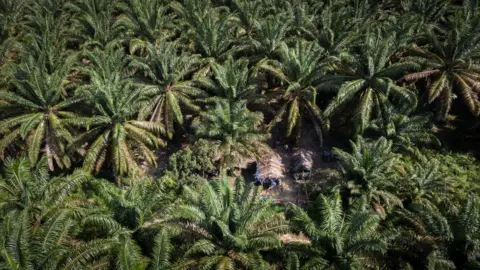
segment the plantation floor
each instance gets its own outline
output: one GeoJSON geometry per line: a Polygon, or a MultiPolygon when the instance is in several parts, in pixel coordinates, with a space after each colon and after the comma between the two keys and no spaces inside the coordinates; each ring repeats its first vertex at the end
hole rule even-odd
{"type": "MultiPolygon", "coordinates": [[[[335,169],[335,163],[331,162],[326,163],[322,159],[322,151],[331,150],[331,146],[324,143],[324,145],[320,146],[319,141],[314,130],[310,128],[311,132],[304,132],[304,133],[299,142],[298,147],[293,148],[289,145],[285,148],[285,144],[278,141],[274,141],[270,143],[271,146],[274,151],[281,156],[285,169],[284,178],[281,182],[280,186],[272,188],[270,196],[279,203],[286,203],[291,202],[297,204],[304,204],[308,203],[309,192],[305,181],[295,181],[290,173],[290,169],[292,166],[292,158],[295,151],[300,148],[312,151],[313,155],[313,162],[312,171],[319,171],[329,169],[335,169]]],[[[313,175],[309,181],[313,182],[315,181],[320,182],[324,179],[315,179],[313,175]]]]}

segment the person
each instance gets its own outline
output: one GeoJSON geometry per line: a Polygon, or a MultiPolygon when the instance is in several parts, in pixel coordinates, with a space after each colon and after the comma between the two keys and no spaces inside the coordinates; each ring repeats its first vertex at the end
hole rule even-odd
{"type": "Polygon", "coordinates": [[[326,162],[330,162],[331,160],[331,155],[330,151],[324,151],[323,154],[323,161],[326,162]]]}

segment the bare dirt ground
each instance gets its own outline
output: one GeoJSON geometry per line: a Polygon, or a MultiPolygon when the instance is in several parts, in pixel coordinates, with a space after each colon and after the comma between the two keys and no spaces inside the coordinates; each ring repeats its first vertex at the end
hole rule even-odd
{"type": "MultiPolygon", "coordinates": [[[[312,151],[313,155],[313,162],[312,171],[317,170],[334,169],[335,164],[331,162],[327,163],[322,161],[322,152],[328,150],[329,152],[332,148],[325,144],[321,146],[314,130],[309,131],[311,132],[305,132],[302,136],[299,141],[298,147],[293,147],[290,145],[285,146],[285,144],[280,142],[271,142],[272,149],[282,157],[282,161],[285,167],[284,179],[282,180],[280,185],[271,189],[269,196],[279,203],[287,203],[289,202],[297,204],[304,204],[308,203],[308,199],[305,181],[295,181],[290,174],[290,169],[292,166],[292,156],[295,151],[300,148],[312,151]]],[[[323,179],[312,179],[312,181],[320,181],[323,179]]]]}
{"type": "MultiPolygon", "coordinates": [[[[279,185],[272,188],[267,192],[265,192],[265,196],[273,199],[279,203],[287,203],[304,204],[308,203],[308,199],[305,181],[295,181],[290,174],[290,170],[292,166],[292,158],[293,154],[297,149],[301,148],[312,151],[313,155],[313,163],[312,170],[319,170],[334,169],[335,163],[325,163],[322,159],[322,153],[326,150],[331,151],[330,145],[326,141],[322,147],[313,128],[306,127],[305,130],[309,130],[309,132],[303,132],[298,145],[294,146],[285,141],[276,140],[275,137],[283,138],[283,134],[276,134],[268,143],[274,151],[279,154],[285,167],[284,176],[279,185]]],[[[157,156],[157,166],[148,168],[148,174],[155,177],[159,176],[165,168],[171,155],[189,144],[188,138],[183,138],[178,142],[171,143],[166,147],[156,152],[157,156]]],[[[247,182],[252,182],[255,171],[255,166],[253,163],[249,168],[242,170],[241,174],[245,178],[247,182]]],[[[229,177],[229,182],[233,185],[235,177],[229,177]]],[[[322,179],[313,179],[312,177],[311,181],[322,181],[322,179]]]]}

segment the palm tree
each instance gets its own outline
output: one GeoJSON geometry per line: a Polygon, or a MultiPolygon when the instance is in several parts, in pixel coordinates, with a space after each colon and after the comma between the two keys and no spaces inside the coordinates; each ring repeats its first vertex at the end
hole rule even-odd
{"type": "Polygon", "coordinates": [[[291,24],[291,20],[283,14],[278,14],[274,15],[270,15],[259,21],[258,25],[258,29],[255,33],[252,38],[247,41],[250,45],[251,49],[255,54],[254,59],[261,57],[260,60],[264,57],[272,58],[276,55],[276,51],[280,48],[283,42],[287,41],[287,32],[289,31],[291,24]]]}
{"type": "Polygon", "coordinates": [[[394,149],[404,151],[413,154],[415,150],[415,147],[432,145],[436,146],[440,146],[440,142],[434,133],[435,128],[428,116],[424,115],[415,115],[411,116],[400,114],[394,114],[390,117],[390,122],[386,125],[381,121],[377,120],[371,121],[370,128],[371,128],[387,138],[393,141],[394,149]]]}
{"type": "Polygon", "coordinates": [[[415,20],[416,27],[418,31],[423,31],[430,28],[436,28],[438,23],[446,21],[446,14],[451,6],[451,1],[445,0],[423,0],[415,1],[410,0],[406,1],[403,1],[400,6],[404,11],[406,15],[414,18],[415,20]]]}
{"type": "Polygon", "coordinates": [[[26,0],[17,1],[13,0],[0,0],[0,5],[0,67],[2,67],[13,57],[14,53],[18,48],[20,44],[17,40],[21,33],[20,30],[24,24],[25,8],[28,1],[26,0]]]}
{"type": "Polygon", "coordinates": [[[478,95],[478,81],[480,77],[480,70],[478,64],[479,59],[477,53],[476,46],[480,38],[480,20],[476,19],[468,19],[457,16],[455,21],[448,26],[452,28],[446,34],[445,38],[439,37],[431,28],[427,32],[428,46],[424,48],[412,44],[411,51],[413,60],[422,65],[422,71],[408,74],[403,78],[408,81],[422,79],[426,78],[428,85],[426,95],[428,95],[428,104],[438,99],[439,109],[437,115],[439,120],[445,120],[450,110],[454,97],[453,90],[458,93],[468,110],[475,116],[480,113],[478,95]]]}
{"type": "Polygon", "coordinates": [[[143,40],[155,44],[159,41],[164,40],[173,34],[169,31],[175,27],[172,24],[171,19],[167,13],[166,5],[162,1],[154,0],[126,0],[118,4],[118,8],[123,12],[116,20],[114,28],[120,28],[127,32],[125,35],[131,37],[131,46],[134,45],[137,39],[143,40]]]}
{"type": "Polygon", "coordinates": [[[417,207],[409,211],[405,209],[397,210],[394,220],[403,225],[397,227],[398,234],[392,242],[391,249],[396,256],[392,258],[392,265],[398,265],[398,261],[406,262],[410,269],[455,269],[455,265],[449,258],[446,249],[448,243],[452,238],[452,233],[447,218],[437,211],[431,211],[422,207],[417,207]]]}
{"type": "Polygon", "coordinates": [[[262,256],[261,251],[268,251],[282,246],[278,235],[289,229],[283,214],[279,212],[273,207],[272,202],[262,200],[259,195],[260,190],[252,184],[246,185],[243,179],[237,178],[234,189],[224,180],[218,180],[204,183],[200,190],[194,190],[187,187],[184,191],[185,202],[175,208],[173,222],[181,229],[183,238],[190,243],[183,259],[177,263],[184,268],[193,267],[200,267],[204,269],[268,269],[268,264],[262,256]]]}
{"type": "Polygon", "coordinates": [[[396,173],[393,167],[398,160],[396,155],[391,151],[392,143],[383,137],[371,143],[365,141],[362,137],[358,137],[356,142],[351,142],[352,154],[348,153],[338,148],[334,148],[334,154],[338,157],[342,173],[347,181],[346,186],[349,196],[353,196],[358,195],[364,198],[367,202],[372,204],[373,208],[384,217],[386,212],[384,207],[390,208],[397,206],[402,206],[402,202],[393,191],[395,188],[396,173]]]}
{"type": "Polygon", "coordinates": [[[147,229],[152,228],[157,229],[162,222],[168,219],[168,210],[175,198],[165,191],[165,185],[159,181],[154,180],[147,177],[141,178],[134,177],[126,179],[126,185],[121,189],[110,183],[100,180],[101,179],[90,182],[90,190],[94,196],[93,196],[105,209],[99,212],[97,218],[104,217],[115,220],[119,225],[132,231],[132,233],[136,232],[141,233],[147,229]]]}
{"type": "Polygon", "coordinates": [[[279,92],[278,99],[283,105],[269,125],[269,130],[284,118],[287,113],[287,130],[286,135],[291,136],[296,126],[298,131],[305,115],[308,115],[313,124],[322,145],[323,142],[322,127],[326,124],[323,119],[323,115],[316,102],[317,90],[314,84],[322,73],[322,69],[330,62],[331,58],[322,59],[323,50],[315,43],[304,41],[298,41],[294,46],[289,48],[284,42],[279,49],[281,61],[277,61],[265,59],[258,64],[258,68],[272,74],[282,80],[282,85],[274,90],[279,92]]]}
{"type": "Polygon", "coordinates": [[[212,7],[206,8],[210,6],[209,2],[198,0],[187,0],[183,5],[177,2],[173,2],[172,6],[176,12],[183,18],[181,25],[183,25],[184,38],[192,42],[191,46],[194,52],[201,55],[205,64],[203,69],[198,72],[202,75],[208,73],[210,69],[210,63],[226,59],[228,55],[242,49],[242,47],[234,46],[234,40],[232,23],[229,14],[222,14],[212,7]]]}
{"type": "Polygon", "coordinates": [[[254,33],[259,29],[259,25],[263,18],[263,16],[266,12],[266,9],[262,1],[235,0],[231,1],[232,8],[235,12],[235,22],[238,26],[237,35],[241,36],[245,36],[247,39],[251,38],[254,33]]]}
{"type": "Polygon", "coordinates": [[[242,99],[248,100],[252,102],[259,102],[259,96],[256,91],[259,86],[253,82],[254,79],[249,69],[248,65],[249,63],[247,59],[243,58],[236,60],[229,56],[224,64],[212,63],[212,67],[214,79],[205,76],[196,80],[198,84],[212,93],[212,97],[204,99],[204,101],[214,101],[219,99],[224,99],[232,103],[242,99]]]}
{"type": "Polygon", "coordinates": [[[463,202],[459,213],[451,219],[451,226],[453,234],[453,238],[450,247],[450,256],[457,269],[474,269],[480,266],[479,261],[480,257],[479,253],[480,247],[479,243],[480,237],[479,227],[480,221],[480,214],[479,205],[476,196],[471,193],[468,198],[463,202]]]}
{"type": "Polygon", "coordinates": [[[364,209],[355,209],[350,212],[345,213],[342,209],[342,204],[339,192],[330,198],[321,195],[317,201],[319,211],[311,216],[303,209],[296,205],[291,204],[290,209],[292,216],[291,221],[294,228],[304,233],[311,241],[311,250],[315,255],[305,263],[303,269],[360,269],[379,268],[380,266],[376,257],[383,254],[387,251],[388,241],[389,240],[388,233],[383,232],[380,223],[380,217],[364,209]]]}
{"type": "Polygon", "coordinates": [[[196,113],[200,108],[194,104],[193,97],[204,97],[206,95],[192,83],[188,78],[196,68],[197,57],[184,52],[177,54],[177,45],[174,43],[163,43],[159,47],[148,43],[144,43],[146,51],[146,57],[140,57],[132,56],[128,67],[146,75],[149,80],[149,85],[145,90],[145,95],[151,98],[148,104],[141,109],[140,116],[140,120],[150,116],[150,121],[162,124],[166,129],[167,136],[172,139],[174,132],[174,123],[182,125],[184,122],[184,109],[186,108],[196,113]]]}
{"type": "Polygon", "coordinates": [[[0,212],[5,215],[12,212],[18,212],[27,211],[38,225],[44,221],[42,219],[47,218],[48,213],[55,210],[59,207],[61,208],[66,206],[69,193],[74,191],[78,186],[90,179],[89,175],[83,171],[78,171],[68,176],[50,177],[46,168],[46,159],[43,159],[37,164],[33,168],[27,159],[23,158],[16,160],[6,160],[1,179],[0,192],[1,195],[0,212]]]}
{"type": "Polygon", "coordinates": [[[194,121],[192,125],[195,131],[197,137],[208,139],[212,141],[212,145],[216,154],[221,167],[225,169],[230,169],[243,164],[248,160],[254,159],[271,150],[264,142],[269,136],[262,131],[261,126],[263,119],[263,115],[258,112],[250,112],[246,107],[246,101],[243,100],[232,103],[222,100],[218,100],[214,107],[210,107],[207,112],[202,112],[194,121]]]}
{"type": "Polygon", "coordinates": [[[405,187],[407,189],[404,192],[406,197],[405,204],[407,208],[416,207],[419,205],[431,211],[437,211],[445,205],[451,210],[456,208],[448,204],[453,200],[453,197],[456,186],[453,180],[441,174],[439,170],[439,162],[433,158],[431,160],[424,156],[420,156],[418,161],[409,168],[409,174],[406,178],[405,185],[399,188],[405,187]]]}
{"type": "Polygon", "coordinates": [[[84,48],[88,48],[97,47],[104,48],[107,44],[111,42],[120,35],[122,29],[119,27],[114,27],[114,11],[118,2],[117,0],[112,1],[82,0],[75,0],[66,4],[65,8],[71,11],[75,16],[75,22],[70,30],[71,39],[76,42],[84,48]]]}
{"type": "Polygon", "coordinates": [[[170,239],[172,234],[164,224],[170,217],[168,210],[173,204],[174,197],[165,192],[164,184],[148,178],[129,178],[129,184],[120,189],[112,184],[101,180],[97,180],[90,183],[89,188],[90,199],[94,199],[97,204],[96,211],[83,219],[83,235],[98,238],[97,235],[102,235],[104,240],[111,241],[112,244],[107,253],[114,258],[112,266],[119,269],[145,269],[149,263],[153,269],[166,269],[170,262],[170,253],[172,249],[170,239]],[[154,247],[150,255],[151,260],[141,254],[140,245],[146,241],[154,247]],[[154,241],[150,240],[153,236],[154,241]]]}
{"type": "Polygon", "coordinates": [[[134,182],[127,189],[121,190],[110,187],[104,182],[92,179],[88,174],[82,171],[77,171],[71,175],[51,178],[45,169],[45,161],[31,170],[26,159],[8,161],[4,173],[5,177],[0,179],[1,209],[3,218],[0,223],[0,241],[3,251],[0,256],[0,265],[8,269],[90,269],[99,265],[121,269],[145,269],[149,261],[142,255],[138,245],[133,238],[133,229],[154,227],[159,224],[158,217],[164,218],[161,213],[166,201],[160,183],[147,180],[134,182]],[[86,194],[79,192],[81,186],[88,182],[86,194]]]}
{"type": "Polygon", "coordinates": [[[410,69],[416,67],[416,63],[408,62],[397,63],[389,65],[389,60],[396,49],[395,42],[395,38],[392,36],[384,38],[379,35],[369,34],[366,38],[363,46],[359,47],[357,53],[342,57],[341,62],[337,66],[335,75],[327,76],[321,79],[324,83],[323,87],[338,87],[338,92],[336,97],[328,106],[324,112],[326,117],[330,117],[342,110],[345,115],[351,116],[350,121],[354,128],[355,134],[362,134],[367,127],[372,118],[388,121],[387,117],[394,106],[412,109],[416,107],[416,98],[414,93],[408,89],[394,83],[394,79],[403,75],[410,69]],[[353,113],[347,113],[345,110],[346,106],[353,113]]]}
{"type": "Polygon", "coordinates": [[[75,247],[79,245],[73,240],[74,232],[78,229],[80,222],[79,217],[83,215],[86,208],[78,207],[74,209],[69,206],[77,204],[71,195],[84,183],[90,179],[89,175],[81,171],[77,171],[69,176],[49,177],[45,160],[39,162],[35,168],[31,169],[27,159],[7,160],[0,182],[0,211],[2,215],[0,222],[0,242],[2,252],[0,256],[0,266],[5,269],[58,269],[75,251],[75,247]]]}
{"type": "Polygon", "coordinates": [[[68,34],[70,23],[70,15],[62,10],[66,0],[40,0],[28,7],[28,14],[26,18],[25,34],[24,39],[25,40],[22,52],[26,57],[31,56],[35,59],[42,59],[44,67],[50,74],[60,66],[64,65],[66,61],[74,57],[75,52],[67,49],[68,38],[68,34]],[[61,25],[65,27],[57,27],[61,25]]]}
{"type": "Polygon", "coordinates": [[[86,57],[92,62],[93,66],[81,69],[90,76],[90,83],[78,89],[78,94],[83,95],[94,110],[94,116],[81,119],[75,119],[75,124],[84,126],[88,129],[77,137],[74,144],[79,147],[88,142],[83,164],[84,169],[91,172],[98,172],[103,166],[106,160],[113,169],[117,184],[120,184],[120,176],[130,174],[139,169],[139,160],[152,165],[156,163],[152,149],[165,144],[156,134],[165,133],[164,126],[158,123],[137,120],[133,120],[144,103],[144,95],[142,87],[137,86],[122,73],[126,65],[122,50],[113,45],[108,47],[106,53],[97,49],[92,52],[87,52],[86,57]]]}
{"type": "Polygon", "coordinates": [[[70,157],[66,153],[66,146],[73,141],[73,136],[68,128],[69,126],[66,120],[77,116],[68,110],[68,107],[82,100],[78,97],[69,97],[65,90],[72,60],[64,58],[65,64],[56,67],[50,74],[46,69],[47,62],[44,58],[36,61],[31,57],[27,57],[23,63],[9,67],[10,83],[14,87],[14,91],[0,91],[0,99],[8,104],[6,109],[10,110],[8,116],[0,122],[0,133],[3,137],[0,141],[0,152],[2,156],[6,148],[11,144],[22,140],[26,141],[28,157],[31,165],[35,165],[41,152],[46,153],[50,170],[54,170],[54,162],[59,168],[70,167],[71,163],[70,157]]]}
{"type": "Polygon", "coordinates": [[[366,23],[366,18],[364,17],[354,18],[355,11],[352,7],[343,5],[340,3],[331,3],[318,12],[317,19],[308,24],[304,25],[301,30],[309,38],[317,40],[320,46],[325,49],[326,53],[330,55],[338,56],[342,53],[358,39],[360,35],[358,34],[359,28],[362,28],[366,23]],[[345,18],[352,18],[346,21],[345,18]],[[317,20],[319,25],[315,25],[317,20]]]}

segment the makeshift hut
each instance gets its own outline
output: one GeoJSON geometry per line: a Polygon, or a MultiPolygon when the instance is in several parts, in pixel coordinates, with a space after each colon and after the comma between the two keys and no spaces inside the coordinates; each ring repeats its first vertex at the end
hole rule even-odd
{"type": "Polygon", "coordinates": [[[281,159],[279,155],[275,153],[271,153],[263,157],[261,160],[257,161],[257,169],[255,175],[254,174],[256,184],[260,184],[273,186],[279,184],[284,175],[284,166],[281,159]]]}
{"type": "Polygon", "coordinates": [[[312,169],[313,161],[312,157],[313,153],[311,151],[303,149],[299,149],[293,154],[292,163],[292,167],[291,171],[294,178],[295,179],[297,180],[302,174],[310,172],[312,169]]]}

